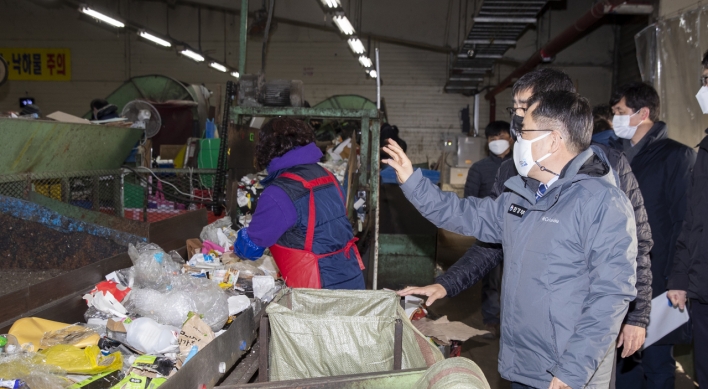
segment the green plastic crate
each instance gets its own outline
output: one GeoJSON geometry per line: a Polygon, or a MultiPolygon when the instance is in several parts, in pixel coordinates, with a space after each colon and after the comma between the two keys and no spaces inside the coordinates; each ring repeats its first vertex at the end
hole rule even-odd
{"type": "MultiPolygon", "coordinates": [[[[218,164],[218,160],[220,145],[220,139],[201,139],[198,157],[198,168],[203,169],[216,169],[218,164]]],[[[203,175],[202,180],[203,184],[212,189],[214,179],[213,175],[203,175]]]]}
{"type": "Polygon", "coordinates": [[[124,204],[124,208],[143,208],[144,204],[145,188],[138,184],[131,183],[126,181],[123,188],[124,204]]]}

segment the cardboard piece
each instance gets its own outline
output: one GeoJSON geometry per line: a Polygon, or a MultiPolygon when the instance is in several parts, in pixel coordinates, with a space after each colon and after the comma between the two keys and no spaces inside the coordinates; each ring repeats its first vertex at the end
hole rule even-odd
{"type": "Polygon", "coordinates": [[[180,354],[187,355],[195,344],[200,351],[215,338],[214,332],[211,329],[198,315],[194,315],[186,321],[182,327],[178,340],[180,354]]]}
{"type": "Polygon", "coordinates": [[[127,333],[127,331],[122,321],[115,321],[112,319],[108,319],[107,321],[106,328],[111,331],[116,332],[123,333],[127,333]]]}
{"type": "Polygon", "coordinates": [[[92,123],[89,120],[59,111],[57,111],[47,115],[47,118],[53,119],[53,120],[65,123],[90,124],[92,123]]]}
{"type": "Polygon", "coordinates": [[[199,239],[187,239],[186,242],[187,253],[187,257],[190,258],[197,254],[201,253],[203,245],[201,240],[199,239]]]}
{"type": "Polygon", "coordinates": [[[426,336],[431,337],[436,339],[438,344],[444,345],[448,345],[454,340],[465,341],[472,337],[487,334],[489,331],[475,329],[461,322],[450,322],[446,315],[435,321],[425,318],[411,322],[417,329],[426,336]]]}

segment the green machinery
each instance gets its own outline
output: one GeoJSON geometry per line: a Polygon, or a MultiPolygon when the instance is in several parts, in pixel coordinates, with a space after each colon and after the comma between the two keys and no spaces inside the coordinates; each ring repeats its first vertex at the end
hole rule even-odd
{"type": "Polygon", "coordinates": [[[88,170],[116,169],[120,167],[134,145],[142,135],[142,129],[110,127],[101,127],[85,124],[63,123],[51,121],[0,118],[0,132],[3,138],[4,150],[0,155],[0,168],[3,174],[62,172],[88,170]]]}

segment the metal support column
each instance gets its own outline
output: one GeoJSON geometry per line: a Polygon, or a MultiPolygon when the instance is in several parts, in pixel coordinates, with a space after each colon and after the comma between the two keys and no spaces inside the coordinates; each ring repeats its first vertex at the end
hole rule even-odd
{"type": "Polygon", "coordinates": [[[249,0],[241,0],[241,10],[240,14],[241,18],[239,52],[239,75],[242,76],[246,73],[246,61],[247,43],[248,21],[248,9],[249,0]]]}

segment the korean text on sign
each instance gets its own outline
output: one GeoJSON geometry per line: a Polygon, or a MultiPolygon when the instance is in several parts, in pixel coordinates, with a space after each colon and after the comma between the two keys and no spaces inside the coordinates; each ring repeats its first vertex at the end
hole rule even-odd
{"type": "Polygon", "coordinates": [[[0,54],[8,64],[8,79],[22,81],[71,81],[71,54],[70,49],[44,48],[0,48],[0,54]]]}

